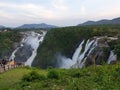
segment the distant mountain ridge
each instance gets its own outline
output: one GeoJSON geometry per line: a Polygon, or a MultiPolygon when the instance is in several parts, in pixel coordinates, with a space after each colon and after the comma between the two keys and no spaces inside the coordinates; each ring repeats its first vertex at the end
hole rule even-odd
{"type": "Polygon", "coordinates": [[[25,24],[21,26],[17,27],[18,28],[24,28],[28,29],[33,28],[37,29],[38,28],[54,28],[58,27],[54,25],[50,25],[43,23],[39,24],[25,24]]]}
{"type": "Polygon", "coordinates": [[[4,26],[0,25],[0,28],[4,28],[4,26]]]}
{"type": "Polygon", "coordinates": [[[78,26],[91,25],[106,25],[110,24],[115,25],[116,24],[120,24],[120,17],[118,18],[117,18],[110,20],[105,19],[97,21],[88,21],[81,24],[76,25],[78,26]]]}

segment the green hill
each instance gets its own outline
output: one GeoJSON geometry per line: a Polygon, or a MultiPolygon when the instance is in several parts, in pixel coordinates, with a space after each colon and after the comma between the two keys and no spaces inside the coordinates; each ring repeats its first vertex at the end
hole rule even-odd
{"type": "Polygon", "coordinates": [[[88,21],[78,25],[79,26],[92,25],[120,25],[120,17],[116,18],[113,18],[115,19],[109,20],[105,19],[97,21],[88,21]]]}

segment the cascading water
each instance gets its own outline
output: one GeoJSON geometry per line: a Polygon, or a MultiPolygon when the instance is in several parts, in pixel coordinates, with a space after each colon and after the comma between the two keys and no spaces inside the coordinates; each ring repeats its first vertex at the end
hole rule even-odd
{"type": "Polygon", "coordinates": [[[57,58],[60,62],[59,63],[60,66],[58,67],[63,68],[69,69],[73,64],[74,63],[72,59],[66,57],[60,54],[57,56],[57,58]]]}
{"type": "Polygon", "coordinates": [[[87,53],[91,46],[94,42],[94,40],[90,41],[88,40],[86,44],[84,52],[80,55],[78,59],[79,65],[80,68],[81,66],[82,61],[85,57],[86,52],[87,53]]]}
{"type": "Polygon", "coordinates": [[[89,51],[87,56],[89,56],[93,50],[97,47],[98,40],[97,38],[91,47],[89,51]]]}
{"type": "Polygon", "coordinates": [[[60,59],[61,61],[62,62],[60,67],[63,68],[79,68],[83,67],[86,60],[86,57],[85,56],[89,53],[87,53],[90,49],[90,48],[92,45],[93,44],[95,48],[95,44],[96,44],[95,40],[89,41],[91,40],[87,40],[87,42],[85,46],[85,50],[84,50],[82,54],[83,43],[84,45],[85,41],[83,40],[75,51],[73,55],[72,59],[68,58],[64,56],[62,56],[58,57],[62,59],[60,59]]]}
{"type": "MultiPolygon", "coordinates": [[[[39,43],[42,42],[46,33],[44,31],[43,34],[39,39],[39,37],[33,40],[31,45],[34,44],[34,46],[32,46],[33,48],[32,54],[30,58],[25,62],[25,66],[26,65],[32,66],[31,65],[34,59],[37,54],[37,50],[39,46],[39,43]],[[35,44],[36,44],[36,45],[35,46],[35,44]]],[[[36,35],[40,36],[40,34],[38,34],[36,35]]]]}
{"type": "Polygon", "coordinates": [[[22,41],[21,40],[21,44],[20,47],[16,48],[16,49],[12,54],[10,58],[11,59],[12,59],[16,62],[22,62],[26,64],[24,65],[29,65],[30,67],[34,59],[37,54],[37,50],[39,46],[39,43],[43,41],[44,37],[46,34],[46,32],[44,31],[41,32],[44,34],[41,34],[33,32],[26,32],[24,37],[22,41]]]}
{"type": "Polygon", "coordinates": [[[20,47],[17,48],[13,51],[11,57],[10,55],[9,61],[12,60],[14,60],[15,56],[15,54],[18,50],[20,47]]]}
{"type": "Polygon", "coordinates": [[[116,56],[112,50],[110,53],[110,55],[107,62],[109,65],[112,61],[116,61],[117,59],[117,54],[116,56]]]}
{"type": "Polygon", "coordinates": [[[75,63],[77,61],[82,49],[83,43],[84,45],[84,39],[82,42],[77,49],[76,49],[74,54],[73,55],[72,59],[75,63]]]}
{"type": "MultiPolygon", "coordinates": [[[[114,38],[111,39],[111,37],[94,37],[92,40],[89,40],[89,38],[85,44],[85,41],[83,40],[75,51],[72,57],[72,59],[68,58],[64,56],[60,55],[59,60],[61,61],[60,68],[81,68],[85,65],[86,61],[89,63],[100,63],[103,58],[105,55],[104,56],[105,52],[102,50],[105,48],[109,48],[108,44],[105,43],[108,42],[104,40],[106,40],[106,38],[109,40],[107,41],[114,40],[114,38]],[[85,46],[85,47],[83,46],[84,44],[85,46]],[[99,61],[94,61],[97,60],[99,61]]],[[[109,65],[113,60],[114,62],[117,58],[117,54],[116,56],[112,50],[110,53],[110,55],[107,62],[109,65]]],[[[107,59],[106,57],[105,61],[107,59]]],[[[116,37],[115,40],[117,39],[116,37]]],[[[106,55],[108,55],[107,53],[106,55]]]]}

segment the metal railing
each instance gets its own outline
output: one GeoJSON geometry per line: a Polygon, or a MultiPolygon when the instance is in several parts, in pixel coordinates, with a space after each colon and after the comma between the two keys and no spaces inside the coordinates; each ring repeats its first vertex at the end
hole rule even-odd
{"type": "Polygon", "coordinates": [[[14,64],[16,65],[0,65],[0,73],[2,73],[9,70],[20,67],[23,67],[25,65],[21,64],[23,65],[18,65],[14,64]]]}

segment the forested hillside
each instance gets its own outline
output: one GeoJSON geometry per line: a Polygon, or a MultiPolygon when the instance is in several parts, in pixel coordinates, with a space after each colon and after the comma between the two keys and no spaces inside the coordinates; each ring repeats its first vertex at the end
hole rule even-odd
{"type": "MultiPolygon", "coordinates": [[[[57,61],[55,57],[58,53],[59,53],[68,57],[72,57],[73,54],[75,50],[78,46],[81,41],[85,39],[86,40],[95,36],[107,36],[111,37],[113,36],[120,37],[120,26],[118,25],[101,25],[99,26],[89,26],[77,27],[73,27],[57,28],[53,29],[49,31],[48,32],[46,36],[44,41],[40,47],[39,47],[37,56],[34,61],[33,63],[33,67],[34,66],[42,68],[45,68],[49,66],[57,67],[56,66],[57,61]]],[[[119,54],[119,43],[120,45],[119,41],[120,39],[117,40],[112,42],[111,41],[110,45],[113,48],[118,47],[117,48],[116,53],[119,54]],[[116,45],[115,43],[117,43],[117,46],[116,45]]]]}
{"type": "Polygon", "coordinates": [[[15,31],[8,31],[4,32],[5,31],[1,32],[0,33],[0,59],[6,58],[4,57],[7,56],[11,55],[11,51],[12,52],[14,48],[14,44],[20,42],[20,41],[22,37],[22,36],[19,32],[15,31]]]}

